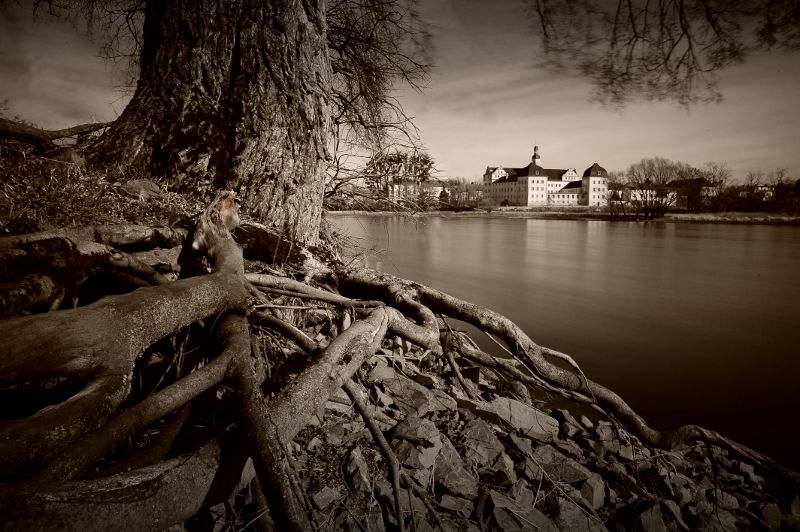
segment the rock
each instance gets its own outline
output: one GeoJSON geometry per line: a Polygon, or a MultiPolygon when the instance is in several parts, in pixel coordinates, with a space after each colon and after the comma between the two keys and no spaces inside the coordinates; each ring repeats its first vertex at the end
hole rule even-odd
{"type": "Polygon", "coordinates": [[[359,447],[350,450],[345,462],[345,479],[352,490],[356,493],[362,496],[370,496],[372,492],[372,485],[368,466],[359,447]]]}
{"type": "Polygon", "coordinates": [[[472,500],[476,498],[478,494],[478,484],[476,480],[472,475],[464,466],[464,462],[450,441],[446,436],[442,436],[442,447],[439,454],[436,459],[434,470],[434,479],[437,484],[442,487],[444,491],[454,496],[472,500]]]}
{"type": "Polygon", "coordinates": [[[474,509],[474,504],[469,500],[462,498],[444,494],[441,499],[439,506],[452,513],[460,516],[466,518],[470,516],[474,509]]]}
{"type": "Polygon", "coordinates": [[[324,510],[340,497],[341,493],[337,489],[326,486],[310,496],[311,501],[318,510],[324,510]]]}
{"type": "Polygon", "coordinates": [[[430,391],[434,397],[433,401],[437,406],[436,410],[457,411],[457,404],[455,399],[454,399],[444,391],[438,389],[434,389],[430,391]]]}
{"type": "Polygon", "coordinates": [[[371,507],[366,517],[366,526],[367,532],[385,532],[386,528],[384,523],[383,514],[380,506],[376,505],[371,507]]]}
{"type": "Polygon", "coordinates": [[[617,452],[618,456],[622,458],[627,461],[634,461],[634,449],[632,445],[620,445],[620,446],[617,452]]]}
{"type": "Polygon", "coordinates": [[[778,530],[781,524],[782,518],[781,512],[777,504],[773,502],[765,502],[758,505],[757,510],[758,517],[765,523],[769,530],[778,530]]]}
{"type": "Polygon", "coordinates": [[[392,379],[397,377],[397,374],[393,368],[389,367],[388,363],[382,358],[378,358],[376,364],[367,376],[367,381],[370,383],[380,383],[387,379],[392,379]]]}
{"type": "Polygon", "coordinates": [[[581,415],[579,419],[581,424],[585,427],[585,428],[590,429],[594,428],[594,423],[585,415],[581,415]]]}
{"type": "Polygon", "coordinates": [[[448,405],[444,404],[440,398],[436,396],[427,388],[405,377],[399,375],[394,378],[383,379],[382,383],[386,390],[393,398],[396,404],[407,416],[411,416],[415,415],[421,417],[430,412],[439,411],[448,409],[448,405]]]}
{"type": "Polygon", "coordinates": [[[541,445],[534,450],[531,457],[526,463],[526,473],[531,481],[537,482],[543,477],[554,482],[563,482],[571,484],[578,483],[586,480],[591,476],[591,472],[585,467],[568,457],[563,455],[551,445],[541,445]]]}
{"type": "Polygon", "coordinates": [[[665,499],[661,501],[662,506],[666,509],[668,514],[672,519],[676,523],[684,530],[690,530],[690,527],[684,522],[680,508],[676,502],[669,499],[665,499]]]}
{"type": "Polygon", "coordinates": [[[512,487],[508,494],[521,506],[526,507],[534,506],[535,501],[535,496],[532,490],[528,487],[528,483],[521,479],[519,479],[512,487]]]}
{"type": "Polygon", "coordinates": [[[469,465],[473,465],[480,468],[487,466],[495,461],[504,448],[489,425],[482,419],[469,421],[460,434],[464,449],[464,459],[469,465]]]}
{"type": "Polygon", "coordinates": [[[489,469],[493,472],[493,481],[496,486],[510,486],[518,480],[514,468],[514,463],[505,452],[501,452],[494,464],[489,469]]]}
{"type": "Polygon", "coordinates": [[[595,431],[600,441],[610,441],[614,440],[614,433],[613,428],[610,422],[604,421],[599,421],[595,430],[595,431]]]}
{"type": "MultiPolygon", "coordinates": [[[[531,440],[526,438],[520,437],[512,433],[508,436],[512,444],[512,449],[508,449],[511,451],[516,450],[520,457],[520,458],[533,456],[533,450],[531,440]]],[[[517,461],[523,461],[522,459],[517,461]]]]}
{"type": "Polygon", "coordinates": [[[318,437],[314,436],[308,443],[306,447],[307,451],[313,451],[323,443],[321,439],[318,437]]]}
{"type": "Polygon", "coordinates": [[[556,440],[554,443],[560,451],[574,459],[580,462],[584,460],[584,455],[583,451],[580,447],[575,441],[571,440],[556,440]]]}
{"type": "Polygon", "coordinates": [[[157,248],[149,250],[133,252],[131,254],[134,258],[162,273],[167,272],[178,272],[180,269],[177,263],[182,246],[177,246],[169,249],[157,248]]]}
{"type": "Polygon", "coordinates": [[[480,498],[476,512],[481,523],[481,530],[500,530],[506,532],[517,531],[521,532],[534,530],[548,532],[558,532],[559,529],[552,520],[539,510],[531,507],[523,507],[512,499],[494,490],[490,489],[483,493],[480,498]]]}
{"type": "Polygon", "coordinates": [[[552,417],[539,410],[513,399],[498,397],[486,405],[486,410],[494,414],[524,436],[542,441],[552,441],[558,435],[559,429],[558,422],[552,417]]]}
{"type": "Polygon", "coordinates": [[[146,200],[151,198],[160,196],[162,191],[158,184],[149,179],[136,179],[128,181],[120,187],[120,191],[129,196],[142,200],[146,200]]]}
{"type": "Polygon", "coordinates": [[[479,528],[471,522],[465,519],[458,518],[456,519],[449,519],[445,516],[441,516],[442,532],[481,532],[479,528]]]}
{"type": "MultiPolygon", "coordinates": [[[[393,489],[389,481],[385,480],[375,481],[375,494],[385,508],[388,509],[387,514],[389,520],[389,524],[396,525],[396,520],[394,519],[395,511],[394,512],[395,505],[393,489]]],[[[410,513],[417,514],[424,516],[427,510],[422,500],[412,493],[411,490],[401,489],[399,497],[402,512],[406,515],[410,513]]]]}
{"type": "Polygon", "coordinates": [[[719,489],[713,490],[713,496],[719,506],[720,507],[727,510],[736,510],[739,506],[738,500],[731,494],[719,489]]]}
{"type": "Polygon", "coordinates": [[[550,515],[554,517],[555,523],[560,530],[575,532],[608,532],[608,530],[600,519],[596,516],[589,514],[583,509],[577,505],[574,501],[568,500],[561,496],[557,495],[548,501],[548,506],[551,510],[550,515]]]}
{"type": "Polygon", "coordinates": [[[660,506],[656,502],[647,500],[637,500],[620,509],[615,516],[614,521],[620,529],[633,532],[667,532],[667,528],[660,510],[660,506]]]}
{"type": "Polygon", "coordinates": [[[789,510],[791,514],[795,516],[800,517],[800,496],[796,495],[793,499],[789,506],[789,510]]]}
{"type": "Polygon", "coordinates": [[[393,433],[392,447],[398,459],[404,466],[414,469],[429,469],[433,467],[442,446],[441,436],[435,425],[429,420],[413,416],[408,418],[396,426],[393,433]]]}
{"type": "Polygon", "coordinates": [[[437,377],[433,376],[423,373],[418,373],[411,377],[415,382],[430,389],[435,389],[442,386],[441,380],[437,377]]]}
{"type": "Polygon", "coordinates": [[[581,497],[590,505],[590,507],[596,510],[603,506],[605,499],[605,493],[606,489],[605,484],[601,476],[597,473],[591,473],[589,477],[584,481],[580,488],[581,497]]]}

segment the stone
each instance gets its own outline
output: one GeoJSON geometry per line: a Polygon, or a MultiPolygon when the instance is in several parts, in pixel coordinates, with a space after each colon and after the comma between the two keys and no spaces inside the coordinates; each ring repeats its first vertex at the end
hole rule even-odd
{"type": "Polygon", "coordinates": [[[582,482],[586,480],[591,476],[591,472],[585,467],[561,453],[551,445],[541,445],[534,450],[530,460],[526,462],[526,473],[531,481],[537,482],[541,479],[542,475],[547,479],[554,482],[562,482],[570,484],[582,482]]]}
{"type": "Polygon", "coordinates": [[[719,506],[720,507],[726,510],[735,510],[740,507],[738,501],[732,494],[716,488],[713,492],[713,496],[719,506]]]}
{"type": "Polygon", "coordinates": [[[311,501],[318,510],[323,510],[327,508],[335,501],[340,498],[340,491],[331,487],[326,486],[310,496],[311,501]]]}
{"type": "Polygon", "coordinates": [[[345,463],[345,479],[352,490],[356,493],[363,496],[370,496],[372,492],[372,484],[368,466],[359,447],[355,447],[348,454],[345,463]]]}
{"type": "Polygon", "coordinates": [[[588,429],[592,429],[594,427],[594,423],[585,415],[581,415],[579,419],[580,423],[586,428],[588,429]]]}
{"type": "Polygon", "coordinates": [[[421,417],[431,412],[439,411],[448,409],[448,405],[442,403],[441,399],[433,394],[432,391],[408,378],[398,375],[397,377],[384,379],[382,383],[386,390],[393,398],[397,406],[408,416],[415,415],[421,417]]]}
{"type": "Polygon", "coordinates": [[[676,502],[669,499],[665,499],[661,501],[662,506],[666,509],[667,513],[671,518],[676,523],[684,530],[690,530],[690,528],[683,519],[682,514],[680,508],[676,502]]]}
{"type": "Polygon", "coordinates": [[[533,492],[525,481],[520,478],[512,487],[508,494],[521,506],[526,507],[533,506],[535,502],[535,496],[533,492]]]}
{"type": "Polygon", "coordinates": [[[129,196],[142,200],[146,200],[151,198],[160,196],[162,193],[160,186],[150,179],[137,179],[133,180],[129,180],[120,187],[120,191],[129,196]]]}
{"type": "Polygon", "coordinates": [[[476,419],[467,423],[461,433],[461,439],[464,449],[464,458],[467,464],[481,468],[487,466],[495,461],[504,448],[489,425],[483,419],[476,419]]]}
{"type": "Polygon", "coordinates": [[[489,468],[493,473],[493,480],[495,485],[503,487],[510,486],[516,482],[517,478],[514,468],[514,463],[505,452],[501,452],[494,464],[489,468]]]}
{"type": "Polygon", "coordinates": [[[433,402],[437,406],[436,410],[457,411],[457,404],[455,399],[454,399],[444,391],[438,389],[434,389],[430,391],[434,397],[433,402]]]}
{"type": "Polygon", "coordinates": [[[629,445],[620,445],[620,446],[617,452],[618,456],[622,458],[627,461],[634,461],[634,450],[633,446],[629,445]]]}
{"type": "Polygon", "coordinates": [[[610,441],[614,440],[614,433],[613,428],[610,422],[602,421],[597,424],[595,431],[600,441],[610,441]]]}
{"type": "Polygon", "coordinates": [[[446,492],[454,496],[472,500],[478,496],[478,485],[477,481],[471,473],[464,467],[464,463],[457,451],[450,441],[446,436],[442,436],[442,447],[439,454],[436,459],[434,470],[434,481],[446,492]]]}
{"type": "Polygon", "coordinates": [[[767,526],[769,530],[776,530],[780,527],[782,519],[782,514],[777,504],[773,502],[765,502],[758,505],[757,512],[759,516],[767,526]]]}
{"type": "Polygon", "coordinates": [[[603,506],[605,499],[605,493],[606,489],[605,484],[601,476],[597,473],[591,473],[589,477],[581,484],[580,491],[582,498],[588,503],[590,507],[596,510],[603,506]]]}
{"type": "Polygon", "coordinates": [[[789,506],[789,510],[791,514],[795,516],[800,517],[800,496],[796,495],[793,499],[789,506]]]}
{"type": "Polygon", "coordinates": [[[319,437],[315,436],[307,443],[306,449],[309,451],[313,451],[323,443],[321,439],[319,437]]]}
{"type": "Polygon", "coordinates": [[[423,373],[418,373],[411,377],[415,382],[430,389],[434,389],[442,386],[441,380],[434,376],[423,373]]]}
{"type": "Polygon", "coordinates": [[[441,526],[441,530],[444,532],[481,532],[479,528],[474,524],[466,519],[459,518],[453,519],[448,519],[447,516],[440,516],[441,526]]]}
{"type": "Polygon", "coordinates": [[[657,504],[639,514],[634,521],[631,530],[639,530],[649,532],[668,532],[661,513],[660,507],[657,504]]]}
{"type": "Polygon", "coordinates": [[[367,381],[371,383],[380,383],[387,379],[392,379],[397,377],[397,374],[393,368],[389,367],[388,363],[382,358],[378,358],[376,364],[367,376],[367,381]]]}
{"type": "Polygon", "coordinates": [[[379,506],[375,505],[370,508],[366,518],[366,526],[367,532],[385,532],[386,528],[384,523],[383,514],[379,506]]]}
{"type": "Polygon", "coordinates": [[[574,459],[580,462],[584,461],[584,455],[583,451],[580,447],[575,441],[571,440],[558,440],[554,443],[560,451],[574,459]]]}
{"type": "Polygon", "coordinates": [[[483,530],[501,530],[505,532],[520,532],[534,530],[548,532],[558,532],[559,529],[553,521],[538,509],[530,507],[523,507],[513,499],[495,490],[489,489],[481,496],[476,511],[481,522],[483,530]]]}
{"type": "MultiPolygon", "coordinates": [[[[388,480],[381,480],[374,482],[375,494],[385,508],[389,510],[387,513],[390,523],[396,526],[396,520],[394,519],[395,511],[394,512],[395,504],[393,488],[388,480]]],[[[406,514],[411,513],[419,514],[424,516],[427,511],[424,502],[411,492],[411,490],[401,489],[399,497],[402,512],[406,514]]]]}
{"type": "Polygon", "coordinates": [[[474,504],[469,500],[462,498],[444,494],[441,499],[439,506],[447,511],[465,518],[469,517],[472,513],[474,509],[474,504]]]}
{"type": "Polygon", "coordinates": [[[177,261],[183,246],[177,246],[169,249],[156,248],[151,250],[140,251],[130,253],[133,257],[162,273],[167,272],[175,272],[180,270],[177,261]]]}
{"type": "Polygon", "coordinates": [[[551,516],[555,516],[554,519],[555,523],[560,530],[575,532],[609,532],[603,522],[596,516],[589,514],[574,502],[558,495],[547,502],[552,511],[551,516]]]}
{"type": "Polygon", "coordinates": [[[429,469],[433,467],[442,445],[441,435],[435,425],[429,420],[413,416],[408,418],[396,426],[393,433],[392,447],[398,459],[404,466],[414,469],[429,469]]]}
{"type": "Polygon", "coordinates": [[[487,411],[494,414],[524,436],[541,441],[551,441],[557,437],[559,430],[559,424],[554,418],[541,411],[516,400],[504,397],[497,397],[485,406],[487,411]]]}

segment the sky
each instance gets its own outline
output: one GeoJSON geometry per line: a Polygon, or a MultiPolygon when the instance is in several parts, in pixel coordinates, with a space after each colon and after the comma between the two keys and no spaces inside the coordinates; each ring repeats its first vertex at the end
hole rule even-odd
{"type": "MultiPolygon", "coordinates": [[[[410,116],[414,117],[424,143],[442,177],[460,177],[478,181],[487,166],[522,167],[530,162],[534,144],[539,146],[543,167],[584,169],[596,162],[610,171],[624,169],[643,158],[658,156],[699,166],[708,161],[726,162],[739,182],[751,171],[769,172],[784,167],[792,177],[800,177],[800,90],[800,54],[773,53],[753,55],[743,64],[723,71],[719,77],[724,100],[721,104],[697,105],[687,110],[672,103],[634,102],[621,109],[610,109],[590,100],[592,87],[582,78],[549,72],[536,65],[540,55],[520,0],[421,0],[421,14],[433,27],[433,70],[426,90],[421,95],[409,89],[399,89],[397,94],[410,116]]],[[[35,23],[25,5],[0,12],[0,101],[7,98],[11,114],[53,130],[85,122],[113,120],[124,108],[130,95],[121,67],[98,57],[98,45],[63,20],[38,19],[35,23]]]]}

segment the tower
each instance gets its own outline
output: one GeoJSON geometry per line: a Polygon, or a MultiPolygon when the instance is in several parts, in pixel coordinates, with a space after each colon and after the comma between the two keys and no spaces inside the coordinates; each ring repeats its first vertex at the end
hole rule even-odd
{"type": "Polygon", "coordinates": [[[534,153],[532,157],[532,162],[536,165],[540,166],[541,158],[539,154],[538,147],[538,145],[534,145],[534,153]]]}

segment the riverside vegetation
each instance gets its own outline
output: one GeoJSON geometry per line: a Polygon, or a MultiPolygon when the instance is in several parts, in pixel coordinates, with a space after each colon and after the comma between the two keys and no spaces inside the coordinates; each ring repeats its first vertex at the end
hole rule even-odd
{"type": "Polygon", "coordinates": [[[1,377],[3,402],[14,407],[0,424],[2,529],[259,530],[285,529],[354,530],[791,530],[800,528],[798,475],[763,456],[700,427],[683,427],[669,434],[653,431],[612,392],[588,380],[569,356],[537,345],[506,318],[426,287],[369,270],[350,270],[338,259],[337,236],[329,231],[322,246],[306,250],[258,224],[238,219],[232,193],[223,193],[197,218],[204,206],[143,179],[115,182],[73,166],[33,157],[22,160],[5,150],[2,198],[4,268],[1,377]],[[470,322],[505,345],[508,359],[482,353],[459,323],[470,322]]]}

